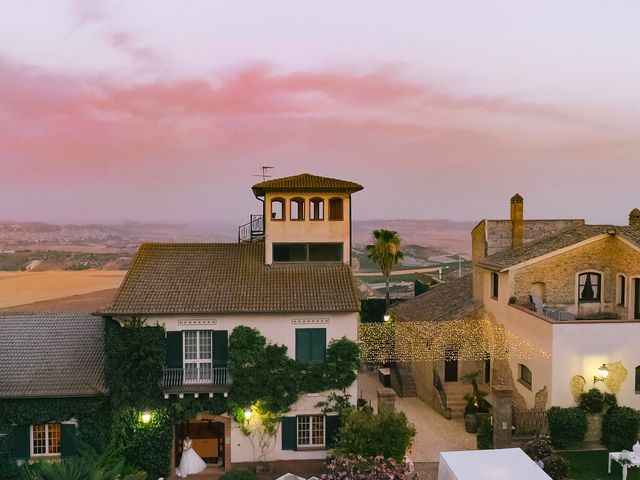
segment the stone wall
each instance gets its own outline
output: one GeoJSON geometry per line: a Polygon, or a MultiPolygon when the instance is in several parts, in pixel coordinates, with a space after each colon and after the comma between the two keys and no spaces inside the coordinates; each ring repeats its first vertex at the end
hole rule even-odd
{"type": "Polygon", "coordinates": [[[616,306],[616,278],[618,274],[627,274],[627,307],[629,303],[632,276],[640,275],[640,252],[630,247],[613,235],[603,239],[549,258],[520,269],[515,272],[514,283],[514,295],[521,301],[526,301],[530,292],[544,292],[543,301],[549,306],[572,306],[576,304],[577,273],[592,270],[602,273],[602,286],[603,302],[599,304],[581,305],[581,309],[590,309],[586,311],[574,311],[575,314],[588,313],[594,310],[618,313],[622,319],[628,318],[628,308],[616,306]]]}

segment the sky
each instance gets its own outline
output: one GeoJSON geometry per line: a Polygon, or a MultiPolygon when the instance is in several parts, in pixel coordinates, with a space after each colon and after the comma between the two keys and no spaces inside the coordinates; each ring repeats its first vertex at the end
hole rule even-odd
{"type": "Polygon", "coordinates": [[[274,166],[273,177],[309,173],[356,181],[366,188],[354,197],[354,219],[437,219],[470,220],[508,217],[508,199],[517,191],[525,198],[525,218],[584,218],[588,221],[624,224],[631,209],[640,205],[640,6],[637,0],[440,1],[281,0],[229,1],[88,0],[4,1],[0,18],[0,219],[64,222],[118,222],[124,220],[187,222],[242,222],[261,209],[250,189],[264,165],[274,166]]]}

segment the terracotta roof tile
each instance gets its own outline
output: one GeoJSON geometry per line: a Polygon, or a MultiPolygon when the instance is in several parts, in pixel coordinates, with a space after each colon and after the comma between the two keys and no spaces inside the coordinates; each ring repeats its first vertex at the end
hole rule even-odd
{"type": "Polygon", "coordinates": [[[270,180],[256,184],[252,188],[256,196],[263,196],[267,191],[290,192],[336,192],[353,193],[362,190],[363,186],[353,182],[303,173],[299,175],[286,177],[270,180]]]}
{"type": "Polygon", "coordinates": [[[90,314],[42,313],[0,314],[0,398],[70,397],[98,395],[107,391],[104,382],[104,342],[103,319],[90,314]]]}
{"type": "Polygon", "coordinates": [[[264,243],[230,244],[215,243],[197,244],[173,244],[147,243],[140,247],[124,280],[111,305],[100,311],[101,314],[164,314],[325,312],[353,312],[359,310],[359,301],[350,267],[341,263],[303,264],[279,264],[268,266],[264,264],[264,243]]]}

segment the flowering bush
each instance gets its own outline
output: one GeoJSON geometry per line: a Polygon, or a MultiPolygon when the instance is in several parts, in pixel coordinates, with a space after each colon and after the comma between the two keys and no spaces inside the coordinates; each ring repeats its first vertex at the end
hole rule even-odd
{"type": "Polygon", "coordinates": [[[569,465],[566,460],[555,453],[550,438],[543,436],[538,436],[522,445],[522,450],[533,460],[537,462],[542,460],[543,466],[543,470],[554,480],[561,480],[565,478],[569,469],[569,465]]]}
{"type": "Polygon", "coordinates": [[[386,458],[379,456],[372,458],[368,458],[361,456],[353,457],[336,457],[328,459],[326,468],[328,472],[320,476],[322,480],[407,480],[412,479],[412,474],[410,466],[402,462],[397,462],[392,458],[386,458]]]}
{"type": "Polygon", "coordinates": [[[550,438],[543,436],[538,436],[533,439],[528,441],[521,447],[524,452],[531,458],[535,461],[542,460],[554,454],[554,450],[551,443],[550,438]]]}

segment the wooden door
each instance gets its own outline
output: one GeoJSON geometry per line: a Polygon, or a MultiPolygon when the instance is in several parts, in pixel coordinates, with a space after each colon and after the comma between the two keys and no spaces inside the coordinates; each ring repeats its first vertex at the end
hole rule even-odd
{"type": "Polygon", "coordinates": [[[445,354],[445,361],[444,382],[458,382],[458,365],[457,350],[453,349],[448,349],[445,354]]]}

